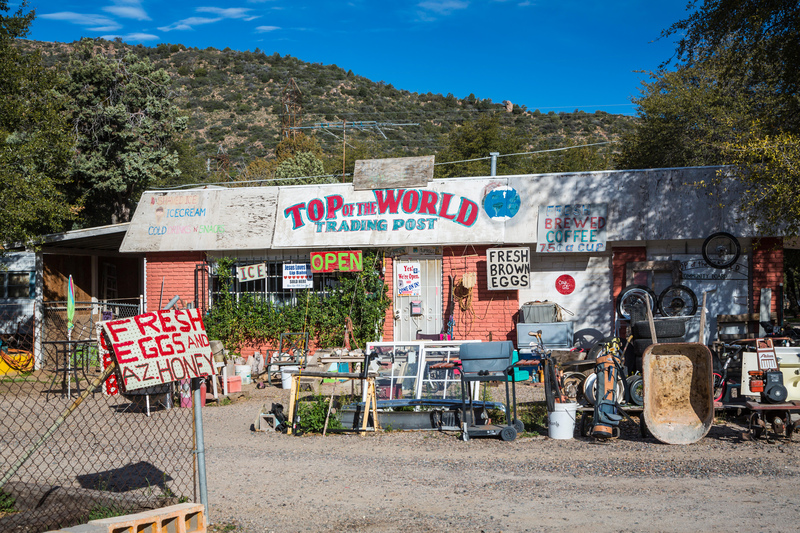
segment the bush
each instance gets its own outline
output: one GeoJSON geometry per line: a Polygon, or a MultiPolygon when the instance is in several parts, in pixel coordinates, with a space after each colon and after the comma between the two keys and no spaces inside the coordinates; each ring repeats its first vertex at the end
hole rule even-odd
{"type": "MultiPolygon", "coordinates": [[[[322,433],[324,428],[325,419],[328,413],[330,398],[320,395],[309,397],[309,398],[298,403],[298,408],[297,412],[298,420],[298,426],[303,432],[322,433]]],[[[332,413],[328,421],[328,429],[334,430],[343,428],[339,418],[332,413]]]]}

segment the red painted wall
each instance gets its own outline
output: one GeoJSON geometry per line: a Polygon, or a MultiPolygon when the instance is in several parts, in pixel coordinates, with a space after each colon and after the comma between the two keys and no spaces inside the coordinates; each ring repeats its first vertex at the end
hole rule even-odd
{"type": "Polygon", "coordinates": [[[194,300],[194,274],[196,265],[204,263],[205,257],[204,252],[166,252],[160,253],[146,254],[146,291],[147,311],[159,310],[159,298],[162,306],[166,305],[176,294],[181,297],[184,306],[194,300]],[[160,297],[162,279],[164,283],[163,294],[160,297]]]}
{"type": "MultiPolygon", "coordinates": [[[[392,303],[386,310],[383,328],[383,341],[389,341],[393,340],[393,334],[394,318],[393,320],[394,307],[392,303]]],[[[387,294],[391,300],[393,293],[393,259],[387,256],[384,260],[384,267],[385,271],[384,276],[384,283],[388,286],[387,294]]]]}
{"type": "Polygon", "coordinates": [[[457,299],[454,308],[455,323],[454,328],[454,339],[459,340],[473,340],[490,341],[515,340],[515,317],[519,310],[519,302],[518,291],[487,291],[486,252],[489,246],[443,247],[443,300],[442,307],[445,311],[451,288],[448,276],[453,275],[456,287],[466,272],[473,272],[477,274],[477,284],[472,290],[471,301],[464,297],[457,299]],[[461,308],[467,306],[466,310],[461,308]]]}
{"type": "Polygon", "coordinates": [[[750,288],[751,300],[751,307],[750,311],[755,313],[759,312],[761,290],[765,288],[772,288],[771,312],[778,312],[778,286],[784,282],[784,264],[783,242],[782,238],[763,238],[754,243],[751,260],[751,284],[750,288]]]}

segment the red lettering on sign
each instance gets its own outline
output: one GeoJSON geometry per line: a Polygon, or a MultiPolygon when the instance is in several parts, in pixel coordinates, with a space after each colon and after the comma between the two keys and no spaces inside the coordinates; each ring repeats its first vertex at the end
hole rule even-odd
{"type": "Polygon", "coordinates": [[[174,333],[172,336],[172,342],[177,349],[176,352],[178,354],[182,354],[186,352],[186,348],[184,344],[180,339],[180,333],[174,333]]]}
{"type": "Polygon", "coordinates": [[[118,364],[123,364],[133,362],[138,360],[138,358],[135,354],[133,357],[125,358],[123,357],[133,353],[130,349],[125,349],[125,347],[131,346],[135,343],[132,341],[127,341],[125,342],[117,343],[113,343],[113,350],[117,358],[118,364]]]}
{"type": "Polygon", "coordinates": [[[343,196],[339,195],[331,195],[326,197],[327,206],[326,219],[336,219],[336,212],[342,208],[344,204],[343,196]]]}
{"type": "Polygon", "coordinates": [[[175,321],[182,325],[178,328],[182,332],[188,332],[191,330],[191,326],[189,322],[185,322],[182,317],[185,311],[181,310],[176,310],[175,315],[175,321]]]}
{"type": "Polygon", "coordinates": [[[138,340],[138,344],[141,352],[146,359],[158,357],[159,353],[157,347],[153,346],[149,349],[145,347],[145,343],[153,342],[153,337],[143,337],[138,340]]]}
{"type": "Polygon", "coordinates": [[[155,331],[155,333],[160,333],[160,330],[154,324],[157,322],[158,318],[153,312],[140,315],[133,317],[138,327],[141,334],[144,335],[146,334],[145,328],[149,327],[155,331]]]}
{"type": "Polygon", "coordinates": [[[170,324],[174,315],[167,311],[162,310],[158,311],[159,319],[161,326],[162,332],[172,332],[176,331],[176,327],[171,325],[170,324]]]}
{"type": "Polygon", "coordinates": [[[127,324],[128,326],[128,320],[119,320],[117,321],[108,322],[106,325],[107,330],[111,333],[113,343],[119,342],[119,333],[124,333],[128,331],[127,324]]]}
{"type": "Polygon", "coordinates": [[[454,194],[446,193],[442,193],[442,203],[439,210],[439,216],[447,219],[452,220],[456,218],[456,214],[450,215],[446,213],[449,207],[450,201],[454,194]]]}
{"type": "Polygon", "coordinates": [[[193,330],[197,331],[198,330],[203,331],[205,330],[201,314],[199,309],[191,309],[187,311],[191,325],[193,330]]]}
{"type": "Polygon", "coordinates": [[[284,214],[285,218],[292,217],[293,229],[296,229],[304,225],[301,214],[299,210],[307,208],[305,203],[301,203],[288,207],[290,208],[285,209],[284,214]]]}
{"type": "Polygon", "coordinates": [[[155,341],[157,346],[159,356],[166,356],[175,354],[175,348],[170,344],[162,345],[162,341],[170,338],[169,335],[164,334],[155,337],[155,341]]]}
{"type": "Polygon", "coordinates": [[[397,214],[399,205],[405,190],[406,189],[401,189],[397,190],[378,190],[374,191],[377,203],[379,214],[385,214],[387,211],[391,214],[397,214]]]}

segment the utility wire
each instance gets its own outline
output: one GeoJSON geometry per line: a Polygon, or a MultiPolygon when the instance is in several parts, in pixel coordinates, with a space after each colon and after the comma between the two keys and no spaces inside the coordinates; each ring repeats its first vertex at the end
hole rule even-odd
{"type": "MultiPolygon", "coordinates": [[[[562,151],[576,148],[580,148],[601,145],[610,144],[618,141],[606,141],[608,142],[593,143],[589,144],[572,146],[559,148],[542,150],[527,152],[507,154],[500,154],[496,157],[504,157],[525,155],[529,155],[548,152],[562,151]]],[[[434,163],[434,165],[441,165],[462,163],[487,160],[491,159],[492,155],[491,156],[483,157],[471,159],[455,161],[441,162],[434,163]]]]}

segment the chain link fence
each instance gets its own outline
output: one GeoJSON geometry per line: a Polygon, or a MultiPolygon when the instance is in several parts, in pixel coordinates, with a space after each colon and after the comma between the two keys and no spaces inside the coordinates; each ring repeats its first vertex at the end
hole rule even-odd
{"type": "Polygon", "coordinates": [[[47,302],[40,307],[23,310],[0,307],[0,474],[0,531],[36,533],[83,523],[91,519],[127,514],[187,501],[196,501],[193,447],[193,410],[175,406],[171,386],[155,395],[107,395],[103,386],[91,387],[103,370],[97,354],[95,325],[99,320],[139,315],[139,306],[137,302],[76,302],[73,330],[67,331],[67,302],[47,302]],[[88,390],[88,396],[65,417],[80,395],[88,390]],[[26,455],[44,437],[42,445],[23,462],[26,455]]]}

